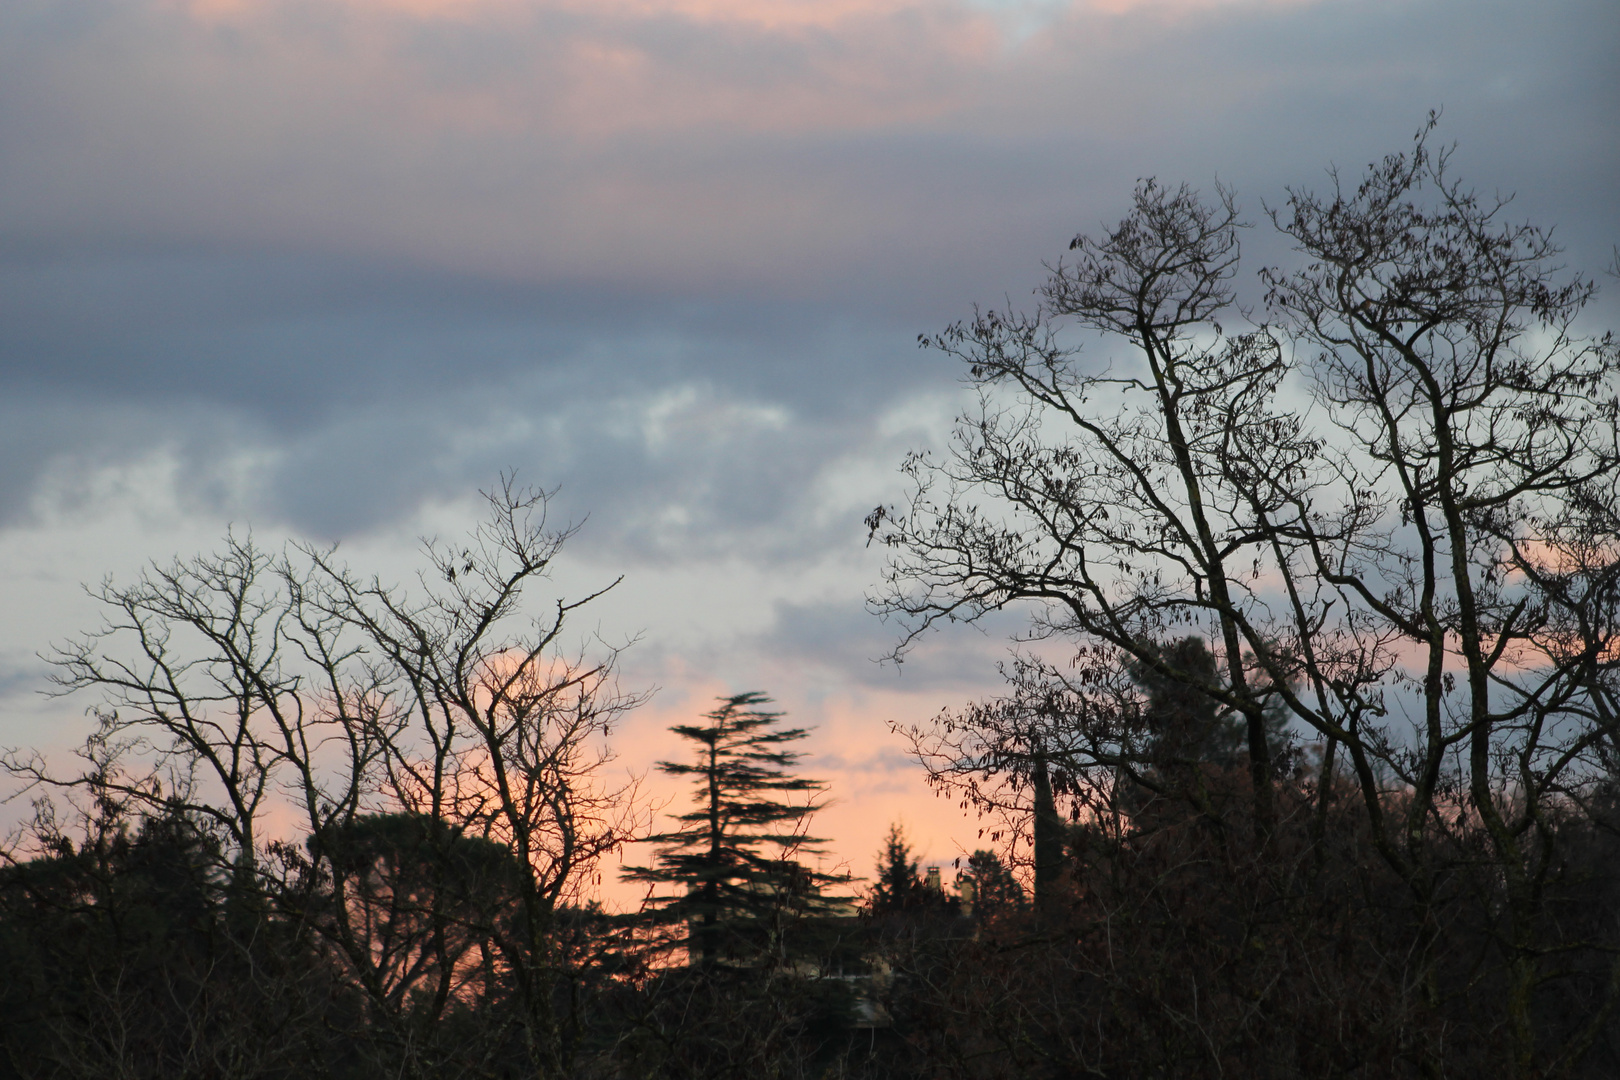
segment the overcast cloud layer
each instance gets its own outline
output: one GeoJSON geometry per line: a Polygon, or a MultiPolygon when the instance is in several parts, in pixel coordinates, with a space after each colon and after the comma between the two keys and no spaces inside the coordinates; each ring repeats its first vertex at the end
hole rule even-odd
{"type": "MultiPolygon", "coordinates": [[[[582,583],[625,572],[628,582],[596,615],[608,635],[642,634],[629,674],[665,688],[642,726],[653,733],[719,691],[765,687],[820,731],[815,752],[847,808],[825,825],[861,870],[890,813],[911,815],[938,857],[954,855],[949,824],[926,818],[884,720],[912,721],[993,683],[994,636],[941,639],[901,676],[870,661],[893,642],[861,606],[879,564],[862,546],[861,514],[900,491],[894,467],[907,448],[941,440],[957,402],[954,370],[913,343],[979,301],[1023,298],[1074,233],[1119,216],[1136,177],[1232,183],[1252,220],[1294,186],[1404,147],[1429,110],[1441,106],[1460,172],[1482,188],[1517,191],[1516,214],[1557,225],[1572,266],[1601,270],[1620,236],[1620,10],[1611,2],[1018,2],[946,0],[10,0],[0,7],[0,557],[1,743],[66,741],[82,703],[40,703],[36,650],[94,617],[74,583],[206,546],[231,521],[267,534],[343,539],[355,557],[406,570],[414,536],[461,527],[473,492],[506,468],[561,491],[563,512],[588,520],[566,574],[582,583]]],[[[1247,241],[1252,267],[1284,253],[1259,229],[1247,241]]],[[[1593,318],[1615,326],[1613,288],[1593,318]]],[[[645,739],[641,761],[673,750],[645,739]]]]}

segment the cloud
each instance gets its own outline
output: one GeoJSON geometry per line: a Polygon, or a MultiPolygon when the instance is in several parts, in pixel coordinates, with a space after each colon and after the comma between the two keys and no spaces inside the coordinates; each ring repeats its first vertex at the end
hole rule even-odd
{"type": "MultiPolygon", "coordinates": [[[[1259,199],[1402,145],[1428,108],[1443,103],[1465,173],[1524,192],[1519,211],[1564,223],[1572,264],[1601,264],[1620,229],[1609,183],[1620,167],[1613,99],[1620,83],[1606,47],[1618,17],[1604,4],[1513,5],[1320,3],[1034,4],[907,0],[843,2],[170,2],[25,0],[0,9],[0,444],[0,523],[20,520],[41,488],[158,453],[194,498],[328,537],[385,527],[519,464],[610,525],[601,549],[666,567],[684,558],[805,559],[855,529],[862,507],[896,491],[892,464],[922,430],[886,437],[881,428],[909,402],[949,399],[955,371],[913,343],[978,300],[1020,302],[1070,235],[1114,216],[1139,175],[1234,181],[1254,218],[1259,199]]],[[[1259,229],[1248,240],[1253,263],[1287,256],[1259,229]]]]}
{"type": "MultiPolygon", "coordinates": [[[[1483,186],[1521,191],[1515,214],[1560,223],[1572,266],[1600,267],[1620,236],[1617,12],[1609,2],[1183,2],[964,0],[14,0],[0,6],[0,541],[49,565],[50,585],[0,576],[14,629],[0,643],[1,694],[26,683],[35,627],[57,626],[73,582],[206,542],[225,522],[363,544],[402,565],[417,533],[449,521],[504,467],[561,490],[559,513],[589,522],[570,556],[582,581],[630,577],[600,611],[604,634],[647,633],[634,662],[669,689],[770,685],[793,707],[854,727],[908,711],[913,720],[995,683],[996,636],[938,634],[899,674],[870,662],[894,643],[861,603],[881,563],[858,524],[866,509],[900,494],[895,466],[906,449],[943,439],[961,396],[953,365],[914,343],[979,302],[1020,304],[1072,235],[1118,217],[1138,176],[1234,182],[1251,220],[1289,184],[1319,184],[1330,161],[1347,170],[1404,145],[1430,108],[1442,106],[1461,172],[1483,186]]],[[[827,762],[879,790],[897,764],[848,733],[827,762]]],[[[1259,228],[1245,238],[1250,266],[1289,256],[1259,228]]],[[[1593,324],[1614,325],[1612,297],[1593,324]]]]}
{"type": "Polygon", "coordinates": [[[1084,5],[1046,9],[1038,29],[1012,44],[989,8],[950,2],[871,4],[463,4],[448,8],[291,0],[237,5],[211,19],[153,2],[71,4],[26,0],[0,13],[1,216],[8,248],[130,247],[337,256],[507,281],[620,287],[657,295],[704,296],[719,288],[782,298],[810,293],[848,304],[966,283],[971,271],[941,272],[975,254],[1072,230],[1076,207],[1114,195],[1144,169],[1251,180],[1293,179],[1331,156],[1377,152],[1405,136],[1432,105],[1448,104],[1463,138],[1491,147],[1491,157],[1529,164],[1550,141],[1580,160],[1574,178],[1614,155],[1596,135],[1614,133],[1601,90],[1617,81],[1582,21],[1614,24],[1586,3],[1539,9],[1451,4],[1157,5],[1110,15],[1084,5]],[[1536,121],[1556,109],[1557,131],[1536,121]]]}
{"type": "MultiPolygon", "coordinates": [[[[901,397],[949,389],[952,372],[910,344],[976,300],[1023,296],[1069,235],[1113,215],[1138,175],[1236,181],[1250,209],[1335,160],[1349,167],[1401,143],[1430,106],[1444,103],[1468,173],[1524,191],[1524,213],[1563,221],[1576,265],[1602,262],[1620,225],[1607,184],[1620,166],[1611,100],[1620,84],[1604,44],[1617,19],[1604,5],[1375,4],[1020,4],[931,2],[316,3],[305,0],[200,3],[23,1],[0,10],[0,367],[9,422],[0,514],[16,514],[53,461],[96,466],[160,444],[200,464],[247,455],[265,506],[323,532],[394,521],[417,501],[521,458],[604,500],[648,505],[626,528],[683,544],[699,529],[771,518],[787,538],[806,502],[785,493],[851,467],[848,452],[901,397]],[[666,410],[662,444],[631,430],[666,410]]],[[[1260,231],[1250,246],[1260,260],[1285,254],[1260,231]]],[[[746,529],[752,550],[784,550],[746,529]]]]}

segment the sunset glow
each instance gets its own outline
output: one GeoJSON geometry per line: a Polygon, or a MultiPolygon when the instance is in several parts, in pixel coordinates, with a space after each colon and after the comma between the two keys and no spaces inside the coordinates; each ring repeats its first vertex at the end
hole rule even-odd
{"type": "MultiPolygon", "coordinates": [[[[829,786],[811,830],[828,838],[829,863],[866,878],[889,825],[902,823],[926,864],[947,866],[989,842],[989,824],[932,791],[892,730],[1003,692],[999,670],[1032,611],[1016,606],[926,634],[902,665],[892,661],[906,628],[873,614],[887,556],[862,521],[907,496],[906,455],[946,453],[954,419],[980,407],[956,360],[917,343],[983,306],[1021,310],[1076,236],[1118,222],[1143,178],[1236,190],[1245,254],[1235,302],[1256,324],[1273,319],[1255,269],[1295,258],[1267,211],[1410,144],[1433,108],[1464,172],[1488,190],[1521,191],[1510,213],[1557,223],[1568,266],[1602,268],[1620,232],[1613,5],[1316,0],[22,0],[0,5],[0,590],[9,617],[0,633],[0,744],[66,751],[92,729],[89,696],[53,698],[41,652],[99,624],[80,582],[133,581],[148,564],[215,549],[226,532],[336,543],[352,564],[421,595],[420,537],[460,538],[503,472],[556,493],[555,520],[576,522],[536,611],[624,579],[570,623],[569,656],[619,646],[622,688],[652,695],[612,735],[613,779],[640,777],[652,802],[679,808],[686,793],[655,770],[683,748],[667,728],[702,715],[719,696],[760,689],[810,735],[801,769],[829,786]]],[[[1095,370],[1135,371],[1126,347],[1075,336],[1095,370]]],[[[617,868],[648,856],[634,846],[603,863],[602,896],[629,905],[617,868]]],[[[1611,286],[1582,318],[1613,324],[1611,286]]],[[[4,804],[9,825],[28,814],[27,798],[4,804]]]]}

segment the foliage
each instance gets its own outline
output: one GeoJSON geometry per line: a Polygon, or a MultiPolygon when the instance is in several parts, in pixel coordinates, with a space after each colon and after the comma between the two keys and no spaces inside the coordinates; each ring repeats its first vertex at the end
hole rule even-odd
{"type": "Polygon", "coordinates": [[[675,886],[676,893],[651,899],[646,921],[670,931],[684,945],[692,962],[709,969],[719,965],[776,965],[816,959],[808,940],[825,920],[846,905],[845,898],[822,895],[824,887],[846,883],[849,876],[812,869],[801,860],[822,853],[804,826],[819,805],[814,797],[826,789],[822,783],[788,773],[801,754],[781,747],[807,737],[804,729],[779,727],[783,714],[762,709],[770,699],[752,691],[725,698],[706,717],[707,725],[677,725],[670,730],[694,744],[695,763],[660,762],[659,769],[669,775],[694,779],[693,810],[674,816],[681,828],[649,837],[647,842],[660,845],[654,866],[627,868],[625,879],[654,886],[675,886]],[[803,803],[782,800],[781,795],[805,794],[803,803]]]}
{"type": "Polygon", "coordinates": [[[265,925],[242,912],[218,867],[218,841],[194,818],[178,808],[133,822],[118,801],[104,797],[76,843],[48,814],[39,824],[49,852],[0,870],[0,1034],[0,1076],[90,1078],[256,1077],[305,1074],[316,1062],[331,1065],[329,1075],[343,1075],[346,1050],[319,1021],[344,1019],[344,994],[282,924],[265,925]]]}
{"type": "Polygon", "coordinates": [[[919,862],[912,857],[912,851],[899,824],[891,824],[882,849],[877,854],[876,872],[868,900],[868,908],[873,915],[880,915],[915,909],[926,905],[929,898],[919,871],[919,862]]]}
{"type": "Polygon", "coordinates": [[[987,849],[978,849],[971,854],[967,863],[966,874],[972,881],[974,913],[982,918],[1023,907],[1026,902],[1025,891],[1010,869],[996,853],[987,849]]]}

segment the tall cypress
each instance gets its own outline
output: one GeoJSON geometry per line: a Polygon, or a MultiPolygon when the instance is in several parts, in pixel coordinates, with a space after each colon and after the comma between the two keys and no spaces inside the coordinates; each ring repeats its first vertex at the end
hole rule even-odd
{"type": "Polygon", "coordinates": [[[1064,869],[1064,840],[1066,829],[1056,807],[1045,753],[1037,749],[1031,771],[1034,802],[1033,811],[1033,841],[1035,898],[1038,905],[1047,906],[1054,901],[1058,882],[1064,869]]]}

